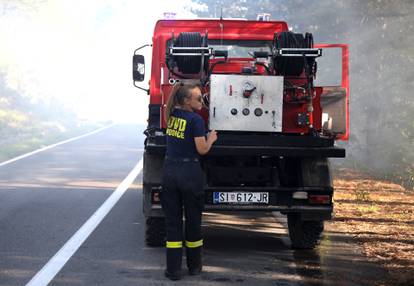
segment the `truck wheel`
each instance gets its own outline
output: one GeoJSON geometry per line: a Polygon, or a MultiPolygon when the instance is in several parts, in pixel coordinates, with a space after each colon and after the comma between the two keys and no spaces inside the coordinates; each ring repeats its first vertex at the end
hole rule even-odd
{"type": "Polygon", "coordinates": [[[165,219],[162,217],[148,217],[147,219],[146,217],[146,222],[145,239],[147,246],[156,247],[164,246],[165,244],[165,239],[166,235],[165,230],[165,219]]]}
{"type": "Polygon", "coordinates": [[[288,214],[288,224],[289,234],[291,242],[292,248],[297,249],[313,249],[319,244],[320,240],[324,227],[323,221],[302,221],[299,214],[288,214]]]}

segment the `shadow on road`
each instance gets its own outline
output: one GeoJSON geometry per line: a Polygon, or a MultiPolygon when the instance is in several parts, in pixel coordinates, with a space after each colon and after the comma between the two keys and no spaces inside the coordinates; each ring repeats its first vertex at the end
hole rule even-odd
{"type": "Polygon", "coordinates": [[[360,247],[353,242],[352,238],[332,233],[325,233],[320,246],[314,250],[291,250],[286,227],[286,219],[280,215],[275,216],[271,213],[261,213],[250,212],[246,213],[205,213],[204,218],[205,256],[205,272],[202,278],[212,281],[221,282],[225,285],[234,283],[250,285],[374,285],[383,278],[385,274],[383,269],[376,265],[369,263],[361,253],[360,247]]]}

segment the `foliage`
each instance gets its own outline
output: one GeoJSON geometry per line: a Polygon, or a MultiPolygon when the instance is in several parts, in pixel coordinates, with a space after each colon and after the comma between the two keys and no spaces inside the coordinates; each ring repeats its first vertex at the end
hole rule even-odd
{"type": "Polygon", "coordinates": [[[0,162],[16,156],[53,143],[68,138],[84,133],[92,129],[97,128],[98,124],[93,124],[86,122],[80,122],[74,114],[57,102],[32,102],[30,98],[24,96],[6,87],[6,86],[0,73],[0,162]]]}

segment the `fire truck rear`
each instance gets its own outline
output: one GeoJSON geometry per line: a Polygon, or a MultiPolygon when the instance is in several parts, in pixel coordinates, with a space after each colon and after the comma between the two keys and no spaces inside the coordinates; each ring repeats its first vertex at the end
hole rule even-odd
{"type": "Polygon", "coordinates": [[[135,51],[133,58],[133,78],[136,86],[147,91],[150,98],[148,121],[145,144],[143,178],[143,208],[146,220],[146,243],[151,246],[162,246],[165,239],[164,218],[160,203],[162,192],[162,172],[166,143],[165,107],[172,87],[176,82],[199,84],[203,90],[204,106],[200,113],[208,129],[218,130],[218,139],[207,156],[203,157],[201,163],[205,177],[205,210],[209,212],[224,211],[262,211],[264,216],[278,211],[287,216],[289,234],[293,248],[314,248],[318,243],[322,234],[324,221],[331,219],[333,208],[333,190],[331,170],[328,157],[345,157],[345,149],[334,146],[337,140],[347,140],[349,135],[348,99],[349,95],[348,68],[348,46],[344,44],[314,44],[312,33],[303,34],[291,32],[285,22],[273,21],[212,20],[161,20],[156,23],[153,39],[150,87],[148,91],[136,84],[144,80],[145,68],[144,57],[135,51]],[[316,86],[317,64],[324,50],[338,48],[341,52],[342,77],[339,86],[316,86]]]}

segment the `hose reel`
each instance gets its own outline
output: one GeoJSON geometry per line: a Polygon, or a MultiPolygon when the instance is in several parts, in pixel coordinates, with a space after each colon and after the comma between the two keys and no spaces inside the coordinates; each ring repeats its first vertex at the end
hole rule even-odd
{"type": "Polygon", "coordinates": [[[273,65],[277,75],[290,76],[298,76],[307,68],[306,74],[311,75],[315,73],[315,58],[322,55],[321,49],[313,49],[313,37],[311,33],[307,33],[304,35],[299,33],[287,32],[282,32],[278,34],[276,33],[273,40],[274,49],[273,54],[274,54],[273,65]]]}
{"type": "Polygon", "coordinates": [[[168,51],[167,55],[168,61],[167,61],[170,69],[177,67],[178,71],[184,74],[197,74],[201,72],[207,72],[209,64],[209,58],[212,54],[212,49],[208,47],[208,37],[207,33],[203,36],[197,32],[181,32],[177,38],[173,40],[173,42],[168,51]]]}

